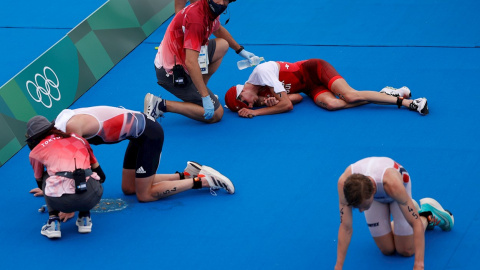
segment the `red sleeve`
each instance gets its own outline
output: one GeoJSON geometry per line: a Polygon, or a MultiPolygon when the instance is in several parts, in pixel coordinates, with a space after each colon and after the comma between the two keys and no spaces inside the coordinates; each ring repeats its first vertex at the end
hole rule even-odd
{"type": "Polygon", "coordinates": [[[194,50],[199,52],[203,42],[205,34],[205,28],[203,25],[196,23],[188,23],[185,28],[184,37],[184,44],[183,48],[185,49],[189,49],[194,50]]]}

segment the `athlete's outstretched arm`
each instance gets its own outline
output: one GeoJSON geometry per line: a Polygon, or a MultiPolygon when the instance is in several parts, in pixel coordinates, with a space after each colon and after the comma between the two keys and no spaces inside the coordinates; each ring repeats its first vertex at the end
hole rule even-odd
{"type": "Polygon", "coordinates": [[[346,256],[348,248],[353,232],[352,222],[353,218],[352,211],[352,207],[349,207],[344,195],[343,190],[344,183],[346,179],[351,173],[350,166],[349,166],[342,175],[339,180],[337,186],[338,190],[339,202],[340,220],[340,224],[338,233],[337,250],[337,258],[335,268],[337,270],[342,269],[346,256]]]}
{"type": "Polygon", "coordinates": [[[386,191],[398,204],[405,218],[413,229],[415,256],[414,269],[424,269],[424,259],[425,239],[424,235],[426,224],[422,220],[413,204],[412,200],[408,194],[403,184],[403,179],[401,174],[396,170],[392,168],[385,171],[384,178],[384,186],[386,191]]]}

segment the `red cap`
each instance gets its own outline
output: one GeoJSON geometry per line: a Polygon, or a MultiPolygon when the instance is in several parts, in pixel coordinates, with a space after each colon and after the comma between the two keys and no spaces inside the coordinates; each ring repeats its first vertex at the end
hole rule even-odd
{"type": "Polygon", "coordinates": [[[233,86],[226,92],[225,97],[225,101],[226,105],[231,111],[236,112],[243,108],[247,108],[248,106],[243,102],[237,99],[237,98],[242,90],[243,90],[243,86],[238,89],[238,86],[233,86]]]}

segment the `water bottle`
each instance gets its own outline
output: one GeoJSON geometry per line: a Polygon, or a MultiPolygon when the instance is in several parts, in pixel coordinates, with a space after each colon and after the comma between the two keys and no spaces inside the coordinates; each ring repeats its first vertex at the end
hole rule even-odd
{"type": "Polygon", "coordinates": [[[250,63],[249,59],[248,59],[242,60],[237,62],[237,66],[239,70],[242,70],[249,67],[258,65],[260,62],[264,61],[264,58],[262,57],[255,56],[251,58],[250,58],[252,61],[252,63],[250,63]]]}
{"type": "Polygon", "coordinates": [[[44,213],[46,211],[47,207],[47,205],[42,205],[38,210],[39,213],[44,213]]]}

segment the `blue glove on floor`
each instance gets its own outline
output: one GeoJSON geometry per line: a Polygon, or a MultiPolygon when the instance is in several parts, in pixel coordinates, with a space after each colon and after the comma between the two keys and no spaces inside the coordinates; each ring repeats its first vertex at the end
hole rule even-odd
{"type": "Polygon", "coordinates": [[[214,106],[211,98],[209,97],[211,96],[205,96],[207,97],[202,97],[202,102],[205,113],[204,114],[204,118],[207,119],[207,120],[212,118],[214,114],[214,106]]]}

